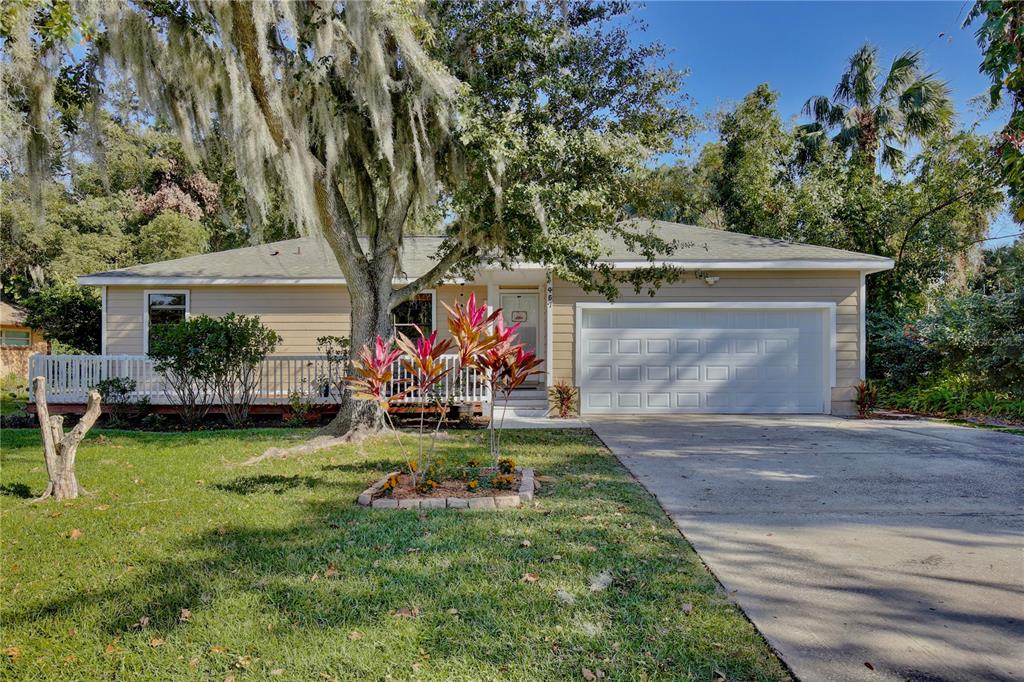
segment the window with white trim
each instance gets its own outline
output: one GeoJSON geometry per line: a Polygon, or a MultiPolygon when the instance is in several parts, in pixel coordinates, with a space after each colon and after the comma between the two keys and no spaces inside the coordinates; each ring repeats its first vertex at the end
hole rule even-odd
{"type": "Polygon", "coordinates": [[[0,331],[0,345],[7,347],[27,347],[31,345],[31,332],[11,329],[4,329],[0,331]]]}
{"type": "Polygon", "coordinates": [[[187,318],[188,306],[188,294],[184,292],[146,292],[146,317],[147,327],[145,331],[148,351],[148,345],[152,339],[152,330],[159,325],[181,322],[187,318]]]}
{"type": "Polygon", "coordinates": [[[392,321],[396,333],[401,332],[407,336],[414,337],[418,336],[414,326],[418,326],[428,336],[433,330],[433,293],[429,292],[418,293],[414,298],[399,305],[392,312],[392,321]]]}

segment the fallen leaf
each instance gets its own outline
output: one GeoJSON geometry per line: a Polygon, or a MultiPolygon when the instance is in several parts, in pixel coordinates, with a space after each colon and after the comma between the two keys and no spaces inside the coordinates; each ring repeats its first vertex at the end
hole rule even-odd
{"type": "Polygon", "coordinates": [[[217,535],[220,536],[224,536],[227,532],[227,528],[224,526],[219,526],[216,530],[217,535]]]}
{"type": "Polygon", "coordinates": [[[562,555],[557,554],[550,557],[551,562],[552,561],[559,561],[562,559],[562,555]]]}
{"type": "Polygon", "coordinates": [[[589,669],[585,667],[582,667],[581,670],[582,677],[589,682],[597,679],[595,674],[589,669]]]}
{"type": "Polygon", "coordinates": [[[540,576],[535,573],[527,573],[522,576],[521,581],[525,583],[534,583],[540,580],[540,576]]]}
{"type": "MultiPolygon", "coordinates": [[[[595,673],[598,679],[603,679],[607,676],[603,670],[597,669],[595,673]]],[[[604,660],[606,659],[601,659],[604,660]]]]}
{"type": "Polygon", "coordinates": [[[150,621],[150,617],[146,616],[141,616],[137,622],[132,625],[132,629],[138,629],[140,630],[145,628],[149,625],[150,621]]]}
{"type": "Polygon", "coordinates": [[[116,652],[116,648],[115,644],[111,643],[105,646],[105,653],[108,654],[112,654],[116,652]]]}
{"type": "Polygon", "coordinates": [[[68,536],[70,539],[75,540],[81,537],[83,533],[79,528],[74,528],[69,532],[68,536]]]}
{"type": "Polygon", "coordinates": [[[330,578],[336,576],[338,572],[336,568],[333,564],[329,564],[324,574],[325,577],[330,578]]]}
{"type": "Polygon", "coordinates": [[[873,670],[875,669],[872,663],[870,662],[865,661],[864,664],[868,669],[873,670]]]}
{"type": "Polygon", "coordinates": [[[568,592],[563,590],[558,590],[555,594],[556,598],[561,602],[565,604],[570,605],[574,604],[576,600],[575,596],[568,592]]]}
{"type": "Polygon", "coordinates": [[[165,640],[158,638],[154,638],[149,641],[150,646],[154,648],[159,647],[165,644],[165,640]]]}
{"type": "Polygon", "coordinates": [[[605,590],[612,583],[613,579],[611,573],[607,571],[604,571],[599,574],[590,578],[589,585],[590,592],[597,592],[605,590]]]}
{"type": "Polygon", "coordinates": [[[247,655],[245,656],[239,656],[235,664],[238,668],[242,669],[247,670],[251,667],[253,661],[252,656],[247,655]]]}
{"type": "Polygon", "coordinates": [[[224,682],[235,682],[235,677],[233,673],[229,673],[224,677],[224,682]]]}
{"type": "Polygon", "coordinates": [[[407,607],[398,608],[394,613],[395,616],[406,618],[411,618],[419,616],[419,609],[416,607],[409,608],[407,607]]]}
{"type": "Polygon", "coordinates": [[[458,609],[454,608],[449,608],[446,612],[450,615],[456,616],[460,615],[460,613],[458,609]]]}
{"type": "Polygon", "coordinates": [[[19,647],[14,646],[10,646],[4,649],[4,654],[12,661],[16,661],[21,655],[21,651],[19,647]]]}
{"type": "Polygon", "coordinates": [[[693,605],[689,603],[683,603],[681,606],[681,610],[685,615],[689,615],[693,609],[693,605]]]}
{"type": "Polygon", "coordinates": [[[94,509],[98,511],[105,511],[109,509],[110,505],[106,504],[97,505],[94,509]]]}
{"type": "Polygon", "coordinates": [[[532,544],[530,540],[526,539],[525,539],[520,543],[521,547],[527,548],[531,547],[532,544]]]}
{"type": "Polygon", "coordinates": [[[210,651],[213,653],[221,654],[226,652],[226,650],[223,646],[215,645],[210,647],[210,651]]]}
{"type": "Polygon", "coordinates": [[[281,676],[285,672],[283,668],[274,668],[276,669],[273,669],[268,673],[272,676],[281,676]]]}
{"type": "Polygon", "coordinates": [[[727,678],[722,672],[716,670],[715,675],[712,682],[726,682],[727,678]]]}
{"type": "Polygon", "coordinates": [[[64,659],[64,662],[69,663],[74,663],[78,661],[78,657],[72,654],[68,654],[64,659]]]}
{"type": "Polygon", "coordinates": [[[184,623],[190,622],[192,617],[192,612],[187,608],[181,608],[179,615],[179,622],[184,623]]]}
{"type": "Polygon", "coordinates": [[[361,632],[354,630],[349,633],[348,637],[350,641],[354,641],[361,640],[363,636],[361,632]]]}

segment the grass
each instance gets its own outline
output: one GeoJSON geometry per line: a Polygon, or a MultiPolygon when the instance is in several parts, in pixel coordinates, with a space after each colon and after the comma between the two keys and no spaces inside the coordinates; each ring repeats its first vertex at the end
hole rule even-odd
{"type": "MultiPolygon", "coordinates": [[[[714,679],[719,671],[729,680],[788,680],[787,672],[651,498],[588,431],[508,431],[505,451],[552,478],[531,508],[491,512],[365,510],[352,501],[367,483],[399,464],[392,440],[382,440],[246,467],[239,463],[270,445],[309,434],[277,429],[179,434],[93,432],[79,452],[79,479],[95,495],[64,503],[27,503],[46,483],[37,431],[4,430],[0,475],[0,521],[3,527],[0,578],[0,678],[9,679],[307,679],[537,680],[582,678],[582,668],[606,673],[608,679],[714,679]],[[591,592],[588,580],[607,570],[614,580],[606,590],[591,592]],[[559,589],[575,597],[571,606],[558,600],[559,589]]],[[[485,433],[455,431],[444,440],[446,458],[485,453],[485,433]]]]}
{"type": "Polygon", "coordinates": [[[28,397],[27,389],[24,380],[12,374],[0,379],[0,415],[5,416],[19,414],[17,415],[25,414],[24,410],[28,397]]]}

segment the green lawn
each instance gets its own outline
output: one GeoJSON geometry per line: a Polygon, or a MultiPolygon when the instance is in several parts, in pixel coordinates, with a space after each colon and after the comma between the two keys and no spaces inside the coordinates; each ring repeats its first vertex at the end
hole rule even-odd
{"type": "MultiPolygon", "coordinates": [[[[588,431],[508,431],[506,452],[554,479],[542,488],[534,507],[499,512],[371,511],[356,507],[353,500],[364,485],[397,465],[397,453],[389,439],[245,467],[239,463],[266,447],[309,435],[303,431],[261,430],[180,434],[146,434],[111,431],[92,433],[79,452],[79,479],[95,495],[66,503],[28,504],[26,496],[40,493],[46,480],[36,431],[6,429],[2,435],[2,562],[0,568],[0,679],[296,679],[583,679],[583,667],[612,679],[714,679],[719,671],[729,680],[788,680],[786,671],[654,502],[588,431]],[[606,590],[591,592],[588,580],[607,570],[614,579],[606,590]],[[559,590],[572,594],[573,605],[558,600],[559,590]]],[[[486,450],[483,432],[455,432],[444,441],[447,458],[478,456],[486,450]]]]}

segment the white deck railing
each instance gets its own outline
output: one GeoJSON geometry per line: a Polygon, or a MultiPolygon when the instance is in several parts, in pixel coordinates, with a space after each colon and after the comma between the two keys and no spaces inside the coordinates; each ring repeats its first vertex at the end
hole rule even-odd
{"type": "MultiPolygon", "coordinates": [[[[148,399],[151,404],[167,404],[175,402],[168,396],[168,387],[164,378],[155,368],[155,363],[146,355],[47,355],[35,354],[29,360],[29,377],[42,376],[46,377],[47,397],[50,403],[84,404],[87,400],[88,391],[103,380],[121,377],[135,380],[136,388],[129,398],[133,401],[148,399]]],[[[256,404],[288,404],[291,394],[298,392],[308,402],[323,404],[338,402],[336,368],[323,355],[303,355],[299,356],[271,356],[262,361],[259,386],[256,399],[256,404]]],[[[437,397],[446,402],[465,403],[487,402],[489,395],[488,389],[475,370],[467,368],[457,373],[457,356],[445,355],[442,360],[451,370],[436,391],[437,397]]],[[[405,389],[409,376],[399,360],[395,362],[391,391],[395,394],[405,389]]],[[[408,394],[402,402],[423,402],[423,397],[408,394]]]]}

